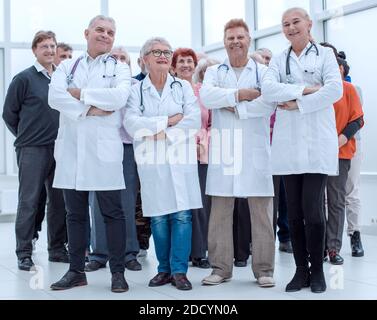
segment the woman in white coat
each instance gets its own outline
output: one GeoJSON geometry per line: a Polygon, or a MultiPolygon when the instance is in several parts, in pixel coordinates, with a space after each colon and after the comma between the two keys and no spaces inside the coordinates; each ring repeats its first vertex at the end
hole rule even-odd
{"type": "Polygon", "coordinates": [[[312,292],[322,292],[326,290],[326,284],[322,266],[325,234],[324,192],[328,175],[337,175],[338,165],[338,142],[333,104],[342,97],[342,84],[336,60],[332,50],[315,44],[312,39],[310,33],[312,22],[306,11],[300,8],[291,8],[284,13],[282,19],[282,29],[291,46],[273,58],[262,83],[262,95],[266,100],[278,102],[278,107],[272,145],[272,166],[274,175],[283,175],[287,193],[288,217],[293,250],[296,266],[296,272],[292,280],[286,287],[287,292],[297,291],[304,287],[310,286],[312,292]]]}
{"type": "Polygon", "coordinates": [[[202,207],[200,189],[197,168],[195,135],[201,126],[200,109],[190,84],[184,80],[179,80],[169,75],[173,53],[170,45],[164,38],[152,38],[146,42],[142,48],[141,53],[149,74],[143,81],[133,86],[127,105],[124,122],[130,135],[134,138],[134,149],[140,180],[143,211],[144,216],[151,217],[151,225],[157,258],[159,262],[158,273],[148,284],[152,287],[160,286],[170,282],[181,290],[189,290],[193,287],[186,276],[191,245],[191,234],[192,230],[191,209],[196,209],[202,207]]]}

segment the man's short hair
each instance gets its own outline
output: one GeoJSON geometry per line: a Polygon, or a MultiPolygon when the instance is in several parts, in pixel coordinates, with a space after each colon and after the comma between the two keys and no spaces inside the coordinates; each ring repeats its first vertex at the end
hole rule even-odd
{"type": "Polygon", "coordinates": [[[69,45],[63,42],[61,42],[57,44],[57,48],[61,48],[64,51],[73,51],[73,48],[69,45]]]}
{"type": "Polygon", "coordinates": [[[91,21],[89,23],[88,28],[92,28],[93,26],[98,20],[107,21],[113,24],[115,29],[116,29],[116,24],[114,19],[110,17],[103,15],[98,15],[91,19],[91,21]]]}
{"type": "Polygon", "coordinates": [[[230,19],[232,20],[228,21],[224,27],[224,37],[225,35],[227,30],[230,29],[238,27],[243,27],[249,34],[249,28],[245,21],[242,19],[230,19]]]}
{"type": "Polygon", "coordinates": [[[32,49],[35,49],[39,43],[45,41],[43,40],[52,39],[57,45],[56,37],[55,33],[51,31],[45,31],[41,30],[36,33],[32,42],[32,49]]]}

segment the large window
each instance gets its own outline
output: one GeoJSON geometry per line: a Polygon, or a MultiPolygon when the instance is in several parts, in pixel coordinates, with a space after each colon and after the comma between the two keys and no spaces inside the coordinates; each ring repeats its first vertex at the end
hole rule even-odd
{"type": "MultiPolygon", "coordinates": [[[[5,172],[5,152],[2,151],[5,150],[5,125],[3,121],[0,121],[0,174],[4,174],[5,172]]],[[[4,50],[0,49],[0,112],[2,115],[4,96],[4,82],[3,84],[4,78],[3,79],[4,72],[4,56],[3,51],[4,50]]]]}
{"type": "Polygon", "coordinates": [[[147,39],[152,37],[161,36],[167,39],[174,48],[182,46],[187,47],[191,46],[191,0],[158,0],[160,1],[150,0],[127,1],[121,0],[109,0],[109,15],[113,17],[117,23],[117,31],[116,42],[121,45],[141,47],[147,39]]]}
{"type": "MultiPolygon", "coordinates": [[[[282,15],[286,9],[293,7],[301,7],[309,11],[310,4],[310,0],[257,0],[257,29],[262,29],[270,27],[281,24],[282,15]]],[[[317,0],[315,1],[321,1],[317,0]]]]}
{"type": "Polygon", "coordinates": [[[274,55],[277,54],[281,53],[283,50],[289,46],[289,42],[288,41],[282,33],[281,33],[274,35],[263,38],[258,39],[256,42],[256,47],[257,49],[262,48],[267,48],[271,50],[274,55]]]}
{"type": "Polygon", "coordinates": [[[74,44],[80,44],[85,43],[84,32],[88,25],[89,20],[100,13],[100,0],[65,0],[64,2],[39,0],[11,0],[11,39],[15,42],[31,42],[35,33],[40,30],[51,30],[55,32],[57,36],[57,40],[74,44]]]}
{"type": "Polygon", "coordinates": [[[0,41],[3,41],[4,39],[4,0],[0,0],[0,41]]]}
{"type": "Polygon", "coordinates": [[[364,151],[364,155],[362,171],[373,172],[377,172],[377,150],[375,146],[375,137],[377,137],[377,108],[376,110],[377,101],[375,80],[377,72],[377,66],[375,62],[377,47],[377,41],[367,41],[366,30],[377,30],[377,8],[372,9],[334,19],[327,22],[327,41],[336,46],[338,50],[342,50],[346,52],[348,62],[351,68],[350,73],[353,83],[359,86],[362,90],[364,103],[363,107],[365,115],[365,126],[361,130],[361,137],[364,151]]]}
{"type": "Polygon", "coordinates": [[[359,1],[360,0],[326,0],[326,7],[327,9],[331,9],[346,5],[359,1]]]}
{"type": "Polygon", "coordinates": [[[223,34],[224,26],[230,19],[235,18],[240,18],[245,19],[245,0],[233,0],[230,2],[227,0],[203,0],[204,4],[204,37],[205,45],[213,44],[214,43],[223,41],[223,34]]]}

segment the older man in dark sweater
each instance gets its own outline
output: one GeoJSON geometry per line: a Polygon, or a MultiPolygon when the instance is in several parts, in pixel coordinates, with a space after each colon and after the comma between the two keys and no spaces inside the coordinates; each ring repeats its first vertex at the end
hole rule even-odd
{"type": "Polygon", "coordinates": [[[68,262],[68,256],[65,246],[67,240],[65,219],[66,213],[61,190],[53,189],[52,185],[55,167],[54,154],[54,142],[57,136],[59,124],[59,115],[57,111],[50,108],[48,104],[48,94],[50,79],[54,67],[53,62],[56,51],[56,43],[55,34],[50,31],[40,31],[35,35],[32,45],[32,50],[36,57],[36,61],[34,65],[15,76],[9,87],[3,108],[3,118],[8,128],[16,137],[15,144],[19,174],[19,199],[15,229],[16,233],[16,252],[18,259],[18,266],[20,270],[30,271],[34,266],[32,259],[32,243],[38,206],[42,190],[45,186],[47,191],[48,199],[47,211],[49,260],[56,262],[68,262]]]}

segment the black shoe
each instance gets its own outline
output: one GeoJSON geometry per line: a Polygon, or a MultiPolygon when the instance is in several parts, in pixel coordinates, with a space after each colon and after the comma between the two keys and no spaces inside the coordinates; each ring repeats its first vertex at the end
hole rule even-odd
{"type": "Polygon", "coordinates": [[[337,250],[329,250],[329,260],[331,264],[336,265],[342,265],[344,263],[344,259],[335,251],[337,250]]]}
{"type": "Polygon", "coordinates": [[[192,285],[188,279],[187,280],[186,274],[182,273],[177,273],[172,276],[171,281],[172,285],[176,287],[179,290],[190,290],[192,289],[192,285]]]}
{"type": "Polygon", "coordinates": [[[355,231],[351,237],[351,242],[352,256],[355,257],[360,257],[364,256],[364,252],[360,236],[360,232],[359,231],[355,231]]]}
{"type": "Polygon", "coordinates": [[[306,288],[310,286],[310,273],[308,268],[306,267],[297,267],[296,270],[295,274],[293,278],[288,284],[286,287],[285,291],[288,292],[294,292],[299,291],[303,288],[306,288]]]}
{"type": "Polygon", "coordinates": [[[32,257],[24,257],[26,258],[22,258],[18,259],[18,269],[24,271],[30,271],[34,269],[35,269],[35,267],[34,263],[31,258],[32,257]]]}
{"type": "Polygon", "coordinates": [[[192,258],[192,265],[195,267],[206,269],[211,268],[211,266],[207,258],[192,258]]]}
{"type": "Polygon", "coordinates": [[[234,262],[234,266],[237,267],[246,267],[247,265],[247,260],[235,260],[234,262]]]}
{"type": "Polygon", "coordinates": [[[128,285],[124,277],[124,274],[120,272],[119,272],[112,274],[111,287],[111,291],[115,293],[120,293],[127,292],[129,289],[128,285]]]}
{"type": "Polygon", "coordinates": [[[67,251],[65,250],[60,251],[62,252],[50,253],[49,256],[48,260],[51,262],[68,263],[69,263],[69,255],[67,251]]]}
{"type": "Polygon", "coordinates": [[[81,273],[72,271],[68,271],[58,282],[52,284],[50,287],[53,290],[64,290],[69,289],[80,286],[84,286],[87,285],[87,281],[85,273],[81,273]]]}
{"type": "Polygon", "coordinates": [[[97,261],[93,260],[86,264],[85,268],[84,269],[85,272],[91,272],[96,271],[101,268],[106,268],[106,264],[103,264],[97,261]]]}
{"type": "Polygon", "coordinates": [[[325,291],[326,291],[326,286],[325,277],[323,271],[324,270],[311,270],[310,273],[310,283],[311,291],[314,293],[321,293],[325,291]]]}
{"type": "Polygon", "coordinates": [[[171,282],[171,275],[168,273],[163,272],[159,272],[155,277],[151,279],[149,283],[149,287],[155,287],[162,286],[171,282]]]}
{"type": "Polygon", "coordinates": [[[128,261],[125,265],[128,270],[134,271],[138,271],[142,270],[142,267],[140,263],[135,259],[128,261]]]}
{"type": "Polygon", "coordinates": [[[293,251],[291,241],[287,241],[285,242],[280,242],[279,247],[279,251],[285,252],[288,253],[293,253],[293,251]]]}

